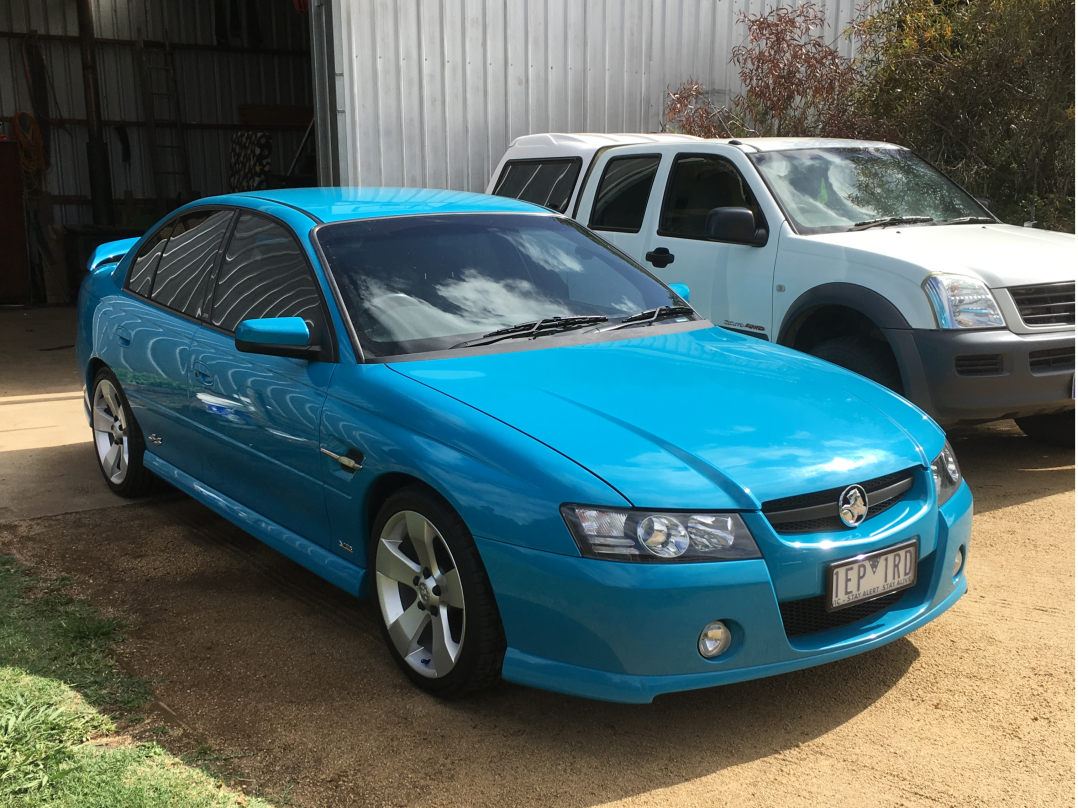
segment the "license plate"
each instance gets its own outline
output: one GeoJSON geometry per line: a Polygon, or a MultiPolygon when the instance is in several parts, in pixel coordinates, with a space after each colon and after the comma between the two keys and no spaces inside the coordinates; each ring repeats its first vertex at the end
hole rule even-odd
{"type": "Polygon", "coordinates": [[[888,548],[830,564],[827,569],[827,611],[834,611],[868,600],[911,587],[917,582],[918,541],[914,539],[888,548]]]}

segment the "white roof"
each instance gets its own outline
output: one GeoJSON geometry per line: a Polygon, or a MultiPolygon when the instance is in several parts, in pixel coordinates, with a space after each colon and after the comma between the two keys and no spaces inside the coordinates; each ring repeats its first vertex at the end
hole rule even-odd
{"type": "Polygon", "coordinates": [[[826,138],[782,138],[774,137],[708,140],[689,135],[669,133],[643,134],[635,133],[580,133],[576,134],[560,133],[522,135],[509,145],[514,151],[534,149],[544,155],[553,152],[567,154],[581,154],[592,153],[602,147],[644,144],[660,144],[690,142],[701,144],[712,142],[742,146],[744,151],[773,151],[814,148],[829,148],[853,147],[902,148],[892,144],[875,141],[826,138]]]}

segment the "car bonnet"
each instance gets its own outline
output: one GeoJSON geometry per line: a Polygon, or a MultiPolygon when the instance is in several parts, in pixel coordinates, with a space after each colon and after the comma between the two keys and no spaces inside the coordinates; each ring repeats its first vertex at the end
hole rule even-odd
{"type": "Polygon", "coordinates": [[[616,341],[389,364],[394,370],[469,405],[535,438],[599,476],[634,504],[641,507],[754,509],[767,500],[841,486],[927,463],[943,445],[943,432],[921,411],[871,382],[811,357],[713,328],[679,333],[669,332],[616,341]]]}

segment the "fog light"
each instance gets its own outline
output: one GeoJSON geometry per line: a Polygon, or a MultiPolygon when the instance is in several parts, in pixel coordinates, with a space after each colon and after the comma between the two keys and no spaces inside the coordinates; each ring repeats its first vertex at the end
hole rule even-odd
{"type": "Polygon", "coordinates": [[[964,564],[964,548],[960,547],[955,557],[952,577],[958,576],[961,571],[964,564]]]}
{"type": "Polygon", "coordinates": [[[702,656],[709,659],[717,657],[730,647],[731,639],[731,633],[725,624],[721,621],[714,621],[706,626],[700,635],[698,642],[698,649],[702,656]]]}

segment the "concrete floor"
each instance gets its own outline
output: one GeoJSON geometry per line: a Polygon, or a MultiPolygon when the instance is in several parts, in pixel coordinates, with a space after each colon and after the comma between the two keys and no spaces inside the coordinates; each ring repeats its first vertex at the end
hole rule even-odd
{"type": "Polygon", "coordinates": [[[31,309],[0,307],[0,522],[115,506],[124,503],[103,485],[92,447],[91,432],[84,414],[82,382],[75,363],[76,316],[74,307],[41,308],[31,309]]]}

